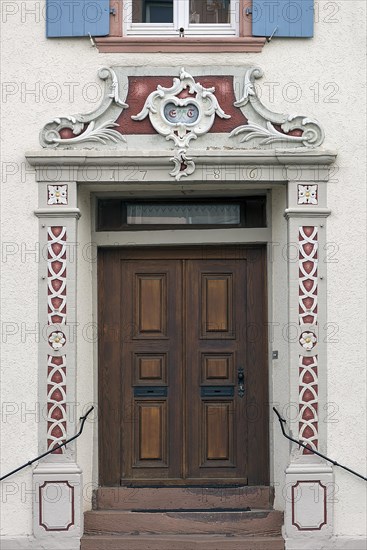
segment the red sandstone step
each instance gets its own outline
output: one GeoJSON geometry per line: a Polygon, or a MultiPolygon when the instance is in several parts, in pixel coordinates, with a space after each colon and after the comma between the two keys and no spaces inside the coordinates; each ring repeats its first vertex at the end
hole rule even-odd
{"type": "Polygon", "coordinates": [[[280,536],[274,537],[257,537],[197,535],[180,535],[175,536],[169,535],[164,536],[156,535],[143,535],[139,536],[119,535],[97,535],[93,536],[84,536],[81,541],[81,550],[284,550],[284,541],[280,536]]]}
{"type": "Polygon", "coordinates": [[[273,488],[268,486],[245,486],[241,487],[189,487],[184,488],[170,487],[151,488],[111,487],[102,487],[97,490],[95,506],[98,509],[113,509],[126,510],[137,509],[154,510],[181,509],[185,510],[218,508],[233,509],[245,508],[264,509],[271,509],[273,502],[273,488]]]}
{"type": "Polygon", "coordinates": [[[253,536],[257,535],[272,536],[280,535],[283,522],[283,513],[275,510],[227,511],[188,511],[182,512],[172,511],[142,512],[107,510],[97,510],[84,513],[84,520],[85,534],[137,534],[162,535],[175,534],[180,535],[195,534],[242,535],[253,536]]]}

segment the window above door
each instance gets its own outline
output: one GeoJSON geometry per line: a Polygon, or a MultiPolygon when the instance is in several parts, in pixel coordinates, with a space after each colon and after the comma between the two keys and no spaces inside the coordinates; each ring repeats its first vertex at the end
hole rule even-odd
{"type": "Polygon", "coordinates": [[[104,53],[113,52],[149,53],[160,52],[180,53],[191,52],[206,53],[223,52],[260,52],[267,39],[253,33],[251,9],[253,0],[46,0],[46,33],[48,38],[87,36],[93,37],[99,51],[104,53]]]}
{"type": "Polygon", "coordinates": [[[265,38],[253,35],[251,10],[252,0],[110,0],[114,14],[110,18],[110,29],[109,36],[97,38],[96,44],[100,52],[143,52],[147,53],[160,52],[178,53],[191,52],[195,53],[234,52],[260,52],[265,44],[265,38]]]}
{"type": "Polygon", "coordinates": [[[239,26],[239,0],[126,0],[124,4],[124,36],[173,36],[182,38],[186,36],[238,36],[239,26]]]}
{"type": "Polygon", "coordinates": [[[198,52],[218,53],[223,52],[261,52],[267,37],[275,37],[304,38],[313,36],[313,21],[314,17],[313,0],[46,0],[46,25],[48,38],[73,37],[88,36],[93,38],[99,50],[104,53],[113,52],[134,52],[143,53],[166,52],[175,53],[198,52]]]}

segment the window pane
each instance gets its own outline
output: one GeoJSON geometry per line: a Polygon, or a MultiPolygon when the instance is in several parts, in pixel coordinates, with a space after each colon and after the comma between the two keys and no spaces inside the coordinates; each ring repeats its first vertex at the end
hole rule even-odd
{"type": "Polygon", "coordinates": [[[133,0],[132,7],[133,11],[132,16],[132,23],[173,23],[173,0],[133,0]]]}
{"type": "Polygon", "coordinates": [[[169,224],[186,225],[209,225],[240,224],[240,206],[235,204],[224,205],[206,204],[132,204],[127,206],[127,224],[148,224],[165,225],[169,224]]]}
{"type": "Polygon", "coordinates": [[[99,230],[108,230],[112,231],[121,229],[123,220],[123,211],[122,206],[123,204],[121,200],[110,199],[98,200],[98,226],[99,230]]]}
{"type": "Polygon", "coordinates": [[[190,0],[190,11],[189,20],[191,24],[219,24],[230,23],[230,0],[190,0]]]}

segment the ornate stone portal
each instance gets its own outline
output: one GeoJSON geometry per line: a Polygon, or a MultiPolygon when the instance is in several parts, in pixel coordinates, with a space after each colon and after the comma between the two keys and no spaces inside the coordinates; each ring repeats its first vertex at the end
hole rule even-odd
{"type": "MultiPolygon", "coordinates": [[[[131,75],[125,67],[103,68],[98,74],[107,87],[101,104],[93,113],[55,118],[41,130],[41,144],[45,150],[28,153],[26,158],[35,168],[40,187],[40,204],[36,214],[40,220],[40,241],[50,249],[47,261],[40,265],[40,323],[49,326],[48,341],[40,345],[40,401],[48,404],[49,417],[40,431],[40,451],[74,434],[76,426],[68,417],[68,404],[75,401],[76,370],[76,341],[71,336],[76,319],[77,293],[78,282],[70,249],[64,246],[68,242],[77,242],[77,221],[80,215],[77,204],[77,186],[90,185],[89,168],[97,174],[92,182],[95,189],[102,191],[106,182],[115,192],[153,196],[156,189],[168,196],[181,192],[185,194],[205,189],[227,196],[242,190],[266,190],[281,183],[287,186],[288,247],[296,245],[296,260],[288,253],[288,324],[298,328],[296,337],[289,340],[288,359],[290,394],[284,395],[283,404],[296,404],[297,416],[289,422],[293,432],[312,448],[326,452],[326,426],[320,422],[319,414],[326,401],[326,318],[325,225],[329,212],[326,202],[326,184],[335,153],[319,149],[325,137],[318,122],[304,116],[276,114],[267,109],[258,98],[255,81],[263,75],[257,67],[233,68],[204,67],[187,70],[135,68],[131,75]]],[[[286,547],[290,550],[301,549],[311,532],[313,548],[329,539],[332,534],[332,504],[333,478],[332,469],[310,451],[302,452],[293,446],[283,488],[286,501],[285,529],[286,547]]],[[[81,475],[72,444],[66,452],[53,455],[34,470],[34,478],[42,504],[35,503],[35,537],[46,542],[49,549],[60,547],[76,548],[81,531],[81,475]],[[67,497],[51,505],[44,496],[47,486],[72,496],[72,507],[67,497]]],[[[287,445],[278,431],[278,446],[287,445]]]]}

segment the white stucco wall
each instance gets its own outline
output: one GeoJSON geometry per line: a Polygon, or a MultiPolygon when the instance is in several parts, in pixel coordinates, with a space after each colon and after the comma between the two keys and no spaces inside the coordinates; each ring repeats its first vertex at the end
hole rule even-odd
{"type": "MultiPolygon", "coordinates": [[[[310,40],[289,40],[275,39],[259,54],[100,54],[87,39],[45,40],[43,16],[37,14],[44,2],[29,0],[25,2],[2,2],[2,150],[1,212],[2,216],[2,363],[1,472],[5,472],[37,454],[37,417],[26,412],[34,409],[38,399],[38,366],[36,337],[25,332],[36,327],[37,320],[38,258],[25,252],[38,245],[38,224],[33,212],[37,206],[37,185],[24,157],[24,151],[39,148],[38,135],[40,128],[55,116],[90,111],[96,104],[94,94],[100,87],[95,73],[104,65],[142,66],[146,65],[171,66],[178,70],[182,66],[258,64],[266,74],[261,84],[263,102],[275,111],[301,113],[319,120],[326,132],[325,146],[338,151],[337,165],[329,184],[329,203],[332,213],[328,220],[327,240],[330,247],[330,260],[328,264],[328,322],[336,324],[337,334],[328,341],[328,409],[325,414],[328,430],[328,452],[330,456],[361,472],[366,472],[365,455],[366,397],[364,329],[365,305],[364,239],[365,233],[365,126],[362,116],[365,93],[364,53],[365,49],[365,5],[363,1],[317,2],[319,18],[314,37],[310,40]],[[36,16],[29,13],[33,6],[36,10],[36,16]]],[[[338,535],[363,535],[366,527],[365,484],[345,473],[336,472],[335,527],[338,535]]],[[[1,535],[29,535],[32,530],[31,499],[21,488],[31,489],[31,475],[29,471],[3,483],[1,505],[1,535]]],[[[96,396],[92,372],[94,348],[87,339],[80,338],[78,346],[78,401],[82,404],[91,402],[96,396]]],[[[78,268],[82,283],[79,288],[79,315],[81,325],[92,322],[92,264],[79,259],[78,268]]],[[[84,484],[90,484],[96,464],[84,442],[92,437],[93,426],[90,422],[83,440],[78,444],[78,461],[84,472],[84,484]]],[[[81,194],[82,219],[79,226],[79,240],[86,244],[90,241],[88,193],[81,194]]],[[[274,382],[274,400],[282,402],[282,385],[276,375],[274,382]]],[[[279,481],[285,464],[276,461],[275,473],[279,481]]],[[[274,316],[281,299],[275,295],[273,303],[274,316]]],[[[279,223],[274,229],[274,235],[285,235],[279,223]]],[[[278,349],[285,350],[284,342],[278,342],[278,349]]],[[[273,268],[274,279],[281,267],[273,268]]],[[[276,369],[281,369],[282,352],[276,369]]]]}

